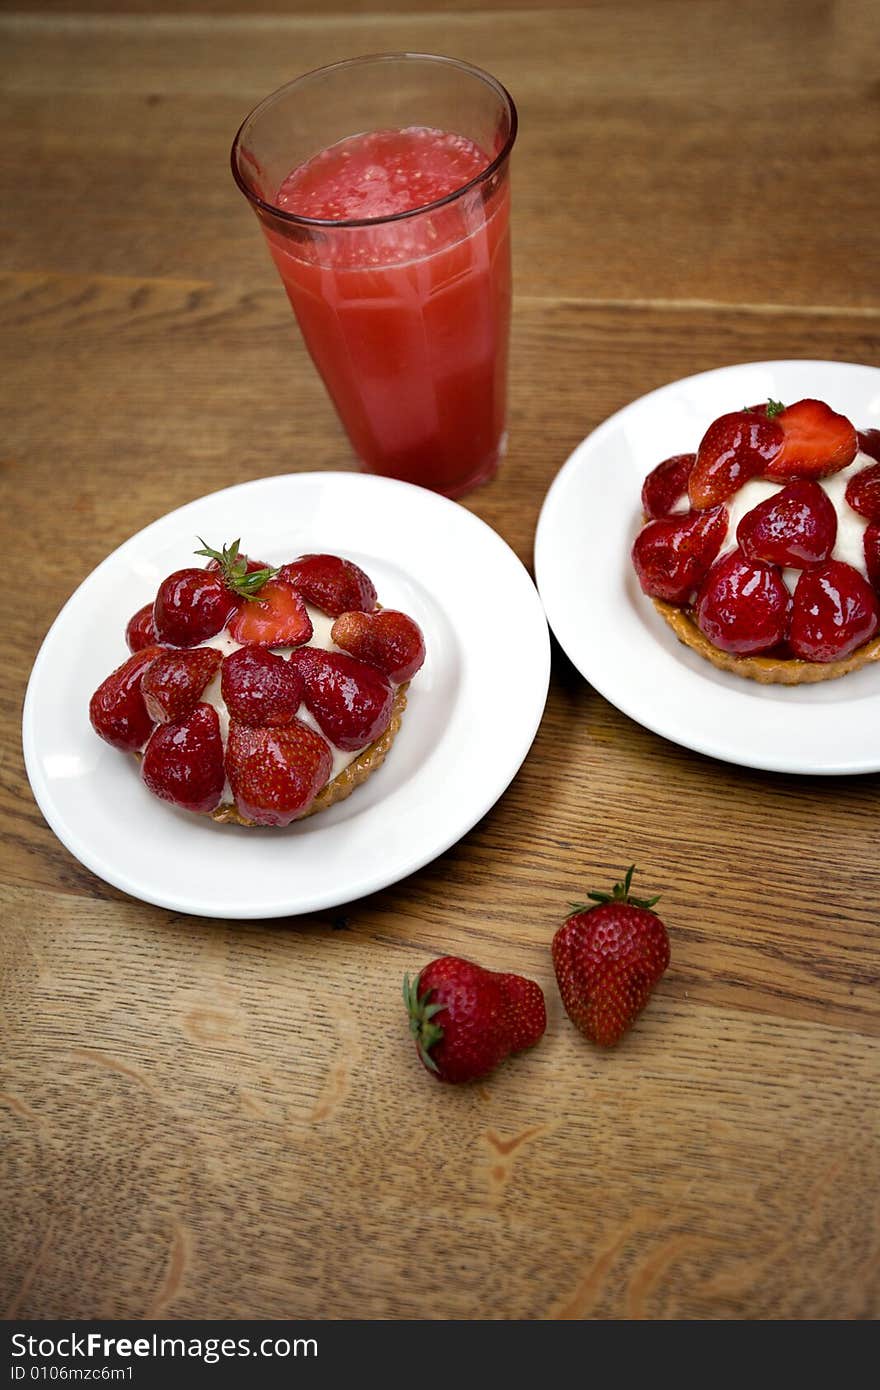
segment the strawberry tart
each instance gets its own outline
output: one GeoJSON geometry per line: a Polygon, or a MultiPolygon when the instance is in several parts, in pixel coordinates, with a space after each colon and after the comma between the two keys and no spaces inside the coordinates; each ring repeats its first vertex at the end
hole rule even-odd
{"type": "Polygon", "coordinates": [[[246,557],[236,542],[217,551],[202,544],[206,567],[177,570],[162,582],[154,600],[131,617],[125,633],[131,656],[105,679],[91,699],[89,711],[94,732],[114,747],[138,757],[143,784],[156,796],[186,810],[247,826],[283,826],[342,801],[381,765],[401,724],[409,682],[422,665],[426,651],[420,627],[404,613],[379,607],[374,583],[354,562],[335,555],[309,553],[276,569],[246,557]]]}
{"type": "Polygon", "coordinates": [[[822,401],[805,399],[786,406],[776,401],[722,415],[709,426],[696,453],[669,457],[647,474],[642,491],[643,525],[632,548],[632,560],[641,587],[679,639],[717,667],[760,682],[791,685],[839,677],[880,658],[880,430],[857,432],[851,422],[822,401]]]}

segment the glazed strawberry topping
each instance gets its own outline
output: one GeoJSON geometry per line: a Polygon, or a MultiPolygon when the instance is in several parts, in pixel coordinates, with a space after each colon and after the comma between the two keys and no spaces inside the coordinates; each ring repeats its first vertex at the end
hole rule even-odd
{"type": "Polygon", "coordinates": [[[237,808],[242,816],[260,825],[285,826],[306,812],[330,776],[333,762],[331,748],[320,734],[300,720],[296,719],[282,727],[250,727],[233,720],[230,724],[226,753],[226,770],[237,808]]]}
{"type": "Polygon", "coordinates": [[[855,457],[858,447],[856,431],[848,419],[832,410],[826,403],[813,399],[803,399],[781,410],[774,418],[783,432],[782,448],[768,463],[763,475],[769,478],[785,480],[826,477],[847,466],[855,457]]]}
{"type": "Polygon", "coordinates": [[[160,584],[154,605],[153,615],[155,630],[160,642],[179,647],[192,647],[216,635],[226,625],[242,601],[228,589],[219,574],[196,568],[187,568],[174,573],[160,584]]]}
{"type": "Polygon", "coordinates": [[[371,612],[376,605],[377,593],[372,582],[362,569],[352,562],[334,555],[322,554],[305,555],[282,567],[280,576],[295,586],[308,603],[334,618],[353,610],[371,612]]]}
{"type": "Polygon", "coordinates": [[[741,519],[736,535],[740,549],[747,558],[798,568],[827,559],[830,555],[837,537],[837,513],[827,494],[818,483],[806,479],[789,483],[777,493],[758,504],[741,519]]]}
{"type": "Polygon", "coordinates": [[[174,722],[160,725],[152,735],[145,749],[141,767],[142,780],[155,795],[192,812],[207,813],[215,809],[220,802],[225,782],[222,742],[218,714],[210,704],[198,703],[182,718],[174,722]]]}
{"type": "Polygon", "coordinates": [[[880,460],[860,470],[848,480],[845,493],[845,500],[853,510],[870,521],[880,521],[880,460]]]}
{"type": "Polygon", "coordinates": [[[148,646],[157,644],[157,638],[153,621],[153,604],[149,603],[135,613],[127,624],[125,636],[129,650],[134,653],[148,646]]]}
{"type": "Polygon", "coordinates": [[[292,723],[302,700],[304,685],[301,674],[289,661],[261,646],[247,645],[224,658],[221,675],[221,692],[231,718],[244,725],[280,726],[292,723]]]}
{"type": "Polygon", "coordinates": [[[373,667],[344,653],[327,652],[311,647],[297,649],[291,656],[291,662],[303,677],[305,685],[304,696],[306,706],[329,739],[341,750],[356,751],[374,741],[387,727],[390,721],[394,692],[387,679],[373,667]]]}
{"type": "Polygon", "coordinates": [[[780,644],[787,634],[791,597],[778,568],[758,560],[749,560],[737,549],[718,560],[702,583],[695,602],[695,619],[701,631],[718,649],[737,654],[752,654],[770,650],[780,644]]]}
{"type": "Polygon", "coordinates": [[[861,451],[876,461],[880,463],[880,429],[872,428],[858,433],[858,446],[861,451]]]}
{"type": "Polygon", "coordinates": [[[257,596],[244,602],[228,623],[230,635],[239,643],[254,643],[269,646],[297,646],[310,640],[313,630],[303,597],[298,590],[279,576],[261,587],[257,596]]]}
{"type": "Polygon", "coordinates": [[[691,512],[681,517],[661,518],[648,523],[638,535],[632,548],[632,558],[641,587],[646,594],[673,603],[686,603],[715,559],[725,538],[728,524],[728,513],[722,505],[711,510],[691,512]]]}
{"type": "Polygon", "coordinates": [[[208,646],[188,649],[163,651],[153,662],[143,678],[142,689],[145,705],[152,719],[158,723],[172,722],[186,715],[199,701],[205,689],[220,667],[221,654],[208,646]]]}
{"type": "Polygon", "coordinates": [[[696,461],[696,454],[681,454],[670,457],[658,465],[646,476],[641,496],[643,512],[648,519],[655,519],[666,516],[677,510],[687,498],[689,477],[696,461]]]}
{"type": "Polygon", "coordinates": [[[722,416],[711,424],[702,439],[688,483],[688,492],[692,507],[702,509],[714,506],[728,499],[748,480],[766,471],[781,449],[784,434],[776,420],[749,410],[742,410],[722,416]]]}
{"type": "Polygon", "coordinates": [[[795,656],[810,662],[827,662],[843,658],[874,636],[880,626],[880,602],[867,582],[851,565],[832,560],[824,564],[803,571],[795,588],[789,644],[795,656]]]}
{"type": "Polygon", "coordinates": [[[395,610],[382,609],[372,613],[356,612],[345,613],[335,620],[331,632],[332,641],[350,655],[378,669],[393,682],[400,684],[411,679],[422,666],[425,656],[425,644],[421,630],[413,620],[403,613],[395,610]]]}
{"type": "Polygon", "coordinates": [[[91,698],[89,712],[92,725],[98,735],[114,747],[130,752],[140,749],[155,725],[145,705],[142,690],[142,680],[155,659],[164,654],[164,647],[148,646],[135,653],[105,679],[91,698]]]}

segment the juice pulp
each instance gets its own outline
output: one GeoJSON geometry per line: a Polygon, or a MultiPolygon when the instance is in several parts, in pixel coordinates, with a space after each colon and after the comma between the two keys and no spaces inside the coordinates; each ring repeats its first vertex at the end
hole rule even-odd
{"type": "MultiPolygon", "coordinates": [[[[411,481],[455,497],[493,475],[503,450],[510,301],[509,189],[505,168],[443,206],[395,220],[376,220],[365,226],[314,228],[263,219],[264,231],[305,341],[363,466],[369,471],[411,481]]],[[[287,175],[273,199],[277,207],[304,217],[333,220],[388,219],[454,194],[489,165],[491,157],[466,138],[419,126],[357,135],[333,145],[287,175]]]]}

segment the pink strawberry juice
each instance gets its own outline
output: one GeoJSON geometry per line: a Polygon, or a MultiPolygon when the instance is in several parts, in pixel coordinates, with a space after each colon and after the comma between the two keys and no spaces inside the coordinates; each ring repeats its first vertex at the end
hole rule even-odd
{"type": "Polygon", "coordinates": [[[264,232],[306,343],[363,466],[372,472],[403,479],[455,496],[494,475],[504,446],[507,352],[511,295],[508,181],[504,165],[480,181],[491,157],[465,136],[414,126],[374,131],[341,140],[289,172],[272,199],[275,209],[306,222],[262,219],[264,232]]]}

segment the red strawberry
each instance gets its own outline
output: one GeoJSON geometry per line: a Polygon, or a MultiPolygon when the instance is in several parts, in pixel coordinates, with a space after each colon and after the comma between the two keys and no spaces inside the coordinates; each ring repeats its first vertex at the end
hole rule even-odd
{"type": "Polygon", "coordinates": [[[181,719],[157,727],[145,749],[141,767],[141,775],[147,787],[157,796],[193,812],[206,813],[215,809],[221,800],[225,782],[222,742],[218,715],[213,706],[200,702],[181,719]]]}
{"type": "Polygon", "coordinates": [[[758,504],[742,518],[737,529],[737,541],[745,557],[779,565],[799,568],[828,558],[834,546],[837,533],[837,517],[835,508],[825,491],[816,481],[800,480],[788,484],[777,493],[758,504]]]}
{"type": "Polygon", "coordinates": [[[132,616],[127,625],[125,634],[128,647],[132,654],[146,647],[157,643],[157,638],[153,621],[153,603],[148,603],[132,616]]]}
{"type": "Polygon", "coordinates": [[[153,608],[154,627],[160,641],[178,647],[192,647],[212,637],[224,627],[238,607],[241,600],[229,590],[220,575],[196,568],[188,568],[177,571],[164,580],[159,588],[153,608]]]}
{"type": "Polygon", "coordinates": [[[166,650],[159,646],[150,646],[140,650],[131,656],[105,679],[91,698],[89,709],[91,723],[97,734],[112,746],[130,752],[140,749],[153,730],[154,722],[147,710],[142,693],[142,680],[152,664],[166,650]]]}
{"type": "Polygon", "coordinates": [[[421,971],[415,982],[405,976],[403,994],[419,1058],[438,1080],[454,1083],[471,1081],[486,1075],[508,1056],[538,1042],[546,1029],[546,1008],[542,990],[535,982],[517,975],[491,971],[462,958],[448,956],[435,959],[421,971]]]}
{"type": "Polygon", "coordinates": [[[290,659],[305,681],[304,699],[307,707],[329,739],[339,748],[346,751],[358,751],[377,738],[389,724],[393,701],[393,690],[387,679],[373,667],[344,653],[327,652],[317,648],[305,647],[293,652],[290,659]]]}
{"type": "Polygon", "coordinates": [[[714,560],[724,540],[728,525],[728,514],[723,505],[708,511],[690,512],[681,517],[662,518],[649,522],[638,535],[632,549],[632,559],[642,590],[650,596],[678,604],[686,603],[714,560]]]}
{"type": "Polygon", "coordinates": [[[827,662],[845,657],[873,637],[880,626],[880,602],[869,584],[858,571],[844,562],[832,560],[823,565],[803,570],[795,589],[789,643],[794,656],[813,662],[827,662]]]}
{"type": "Polygon", "coordinates": [[[313,630],[303,598],[293,586],[279,577],[271,580],[261,587],[256,597],[248,600],[240,607],[229,623],[230,635],[239,643],[253,643],[269,646],[296,646],[310,640],[313,630]]]}
{"type": "Polygon", "coordinates": [[[298,719],[282,727],[250,727],[233,720],[230,724],[226,755],[226,770],[238,810],[247,819],[261,825],[285,826],[306,812],[331,775],[333,763],[331,748],[321,735],[298,719]]]}
{"type": "Polygon", "coordinates": [[[643,512],[650,520],[670,515],[682,501],[687,499],[688,480],[696,459],[696,454],[680,454],[669,458],[657,465],[645,478],[641,495],[643,512]]]}
{"type": "Polygon", "coordinates": [[[345,613],[335,620],[331,632],[332,641],[352,656],[377,668],[393,682],[399,684],[411,679],[421,667],[425,658],[425,645],[422,631],[413,620],[403,613],[395,610],[383,609],[371,613],[355,612],[345,613]]]}
{"type": "Polygon", "coordinates": [[[296,715],[304,692],[302,675],[284,658],[260,646],[249,645],[242,647],[224,659],[221,676],[221,691],[231,718],[242,724],[251,725],[279,726],[291,723],[296,715]]]}
{"type": "Polygon", "coordinates": [[[167,650],[155,659],[143,678],[142,691],[147,710],[153,720],[158,723],[174,722],[188,713],[198,703],[203,692],[218,670],[222,658],[220,652],[209,646],[179,650],[167,650]]]}
{"type": "Polygon", "coordinates": [[[791,604],[791,597],[779,569],[760,560],[748,560],[738,548],[718,560],[702,583],[695,602],[694,614],[698,627],[717,648],[737,654],[749,654],[770,650],[786,638],[791,604]]]}
{"type": "Polygon", "coordinates": [[[867,430],[858,432],[858,449],[880,463],[880,429],[872,428],[867,430]]]}
{"type": "Polygon", "coordinates": [[[866,565],[868,577],[875,590],[880,594],[880,521],[876,521],[869,524],[865,530],[863,540],[866,565]]]}
{"type": "Polygon", "coordinates": [[[851,463],[858,449],[856,430],[847,418],[836,413],[824,402],[813,399],[803,399],[775,414],[775,421],[783,432],[782,447],[764,468],[764,476],[775,479],[821,478],[836,472],[851,463]]]}
{"type": "Polygon", "coordinates": [[[711,424],[700,442],[696,460],[688,481],[688,492],[692,506],[701,510],[726,500],[750,479],[764,472],[778,453],[782,443],[782,430],[774,420],[750,410],[743,410],[723,415],[711,424]]]}
{"type": "Polygon", "coordinates": [[[322,554],[305,555],[282,567],[280,575],[298,589],[306,601],[329,616],[336,617],[348,611],[373,611],[377,596],[374,585],[365,572],[352,562],[334,555],[322,554]]]}
{"type": "MultiPolygon", "coordinates": [[[[860,469],[847,482],[844,498],[852,509],[870,521],[880,521],[880,461],[860,469]]],[[[880,430],[876,432],[880,437],[880,430]]]]}
{"type": "Polygon", "coordinates": [[[651,992],[669,965],[670,955],[669,937],[662,921],[650,908],[659,900],[634,898],[629,892],[634,871],[631,865],[622,883],[615,884],[611,893],[588,893],[592,906],[579,904],[554,935],[552,946],[553,963],[564,1007],[575,1026],[590,1040],[604,1046],[615,1045],[635,1021],[647,1003],[651,992]]]}

